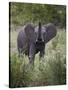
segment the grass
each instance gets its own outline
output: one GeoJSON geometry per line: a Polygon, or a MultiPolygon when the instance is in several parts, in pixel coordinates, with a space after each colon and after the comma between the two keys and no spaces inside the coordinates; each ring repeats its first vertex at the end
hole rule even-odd
{"type": "Polygon", "coordinates": [[[11,34],[11,46],[10,50],[11,48],[10,60],[11,64],[10,62],[11,72],[10,70],[11,76],[10,75],[11,80],[10,83],[10,87],[26,87],[39,86],[54,85],[61,85],[66,84],[66,32],[63,30],[59,30],[56,36],[56,37],[47,44],[45,50],[46,48],[45,53],[45,57],[44,57],[45,59],[43,63],[42,59],[40,62],[39,59],[39,55],[37,54],[35,58],[34,67],[33,69],[32,66],[28,65],[29,61],[27,56],[23,55],[23,57],[19,58],[18,55],[17,49],[13,49],[16,48],[16,40],[18,32],[14,31],[11,34]]]}

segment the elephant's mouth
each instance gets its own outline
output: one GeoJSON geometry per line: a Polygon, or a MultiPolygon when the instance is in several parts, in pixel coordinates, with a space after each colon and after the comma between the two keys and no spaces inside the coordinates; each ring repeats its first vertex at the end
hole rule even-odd
{"type": "Polygon", "coordinates": [[[44,45],[44,41],[36,41],[36,45],[39,45],[37,46],[41,45],[40,46],[43,45],[44,45]]]}
{"type": "Polygon", "coordinates": [[[44,48],[45,44],[44,41],[40,40],[39,40],[37,41],[36,42],[36,48],[39,52],[40,51],[44,48]]]}

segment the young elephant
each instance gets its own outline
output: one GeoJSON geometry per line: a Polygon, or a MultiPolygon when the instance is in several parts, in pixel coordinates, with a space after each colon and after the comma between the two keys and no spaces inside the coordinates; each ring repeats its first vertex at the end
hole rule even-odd
{"type": "Polygon", "coordinates": [[[46,43],[48,43],[51,39],[55,37],[57,32],[56,28],[52,23],[45,25],[47,26],[43,26],[42,27],[41,22],[39,22],[39,26],[38,26],[34,28],[32,24],[27,24],[23,30],[19,32],[17,40],[17,43],[19,54],[23,53],[22,52],[26,54],[26,56],[27,54],[29,58],[29,62],[33,64],[34,64],[34,60],[35,56],[36,53],[40,52],[40,58],[43,57],[44,57],[45,51],[45,47],[46,43]]]}

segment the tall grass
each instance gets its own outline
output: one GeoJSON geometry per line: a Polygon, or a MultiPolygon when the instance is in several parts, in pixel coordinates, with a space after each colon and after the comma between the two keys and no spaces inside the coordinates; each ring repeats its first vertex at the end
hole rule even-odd
{"type": "Polygon", "coordinates": [[[45,59],[44,61],[40,60],[42,61],[39,61],[39,55],[37,54],[35,58],[34,67],[33,69],[32,66],[29,65],[29,61],[27,56],[23,55],[23,57],[19,58],[17,53],[13,53],[11,56],[11,60],[10,58],[11,63],[10,64],[11,69],[10,73],[11,71],[11,75],[10,79],[11,77],[10,86],[13,87],[24,87],[35,86],[39,86],[54,85],[61,85],[66,84],[66,33],[63,29],[63,31],[58,31],[58,32],[55,38],[49,42],[46,46],[45,51],[45,55],[44,59],[45,59]]]}

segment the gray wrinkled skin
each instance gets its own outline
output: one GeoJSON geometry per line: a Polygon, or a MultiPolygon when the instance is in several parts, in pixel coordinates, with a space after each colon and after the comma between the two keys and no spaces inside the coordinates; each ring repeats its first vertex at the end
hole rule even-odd
{"type": "Polygon", "coordinates": [[[40,22],[39,21],[39,25],[36,27],[35,27],[31,24],[27,24],[24,29],[19,32],[17,40],[17,43],[19,55],[19,57],[21,53],[26,54],[24,55],[28,55],[29,59],[29,63],[30,63],[34,64],[34,60],[35,56],[36,53],[40,52],[40,56],[39,54],[40,58],[43,57],[44,57],[45,51],[45,47],[46,43],[48,43],[51,39],[55,37],[57,32],[56,27],[52,24],[50,23],[45,26],[42,26],[40,22]]]}

